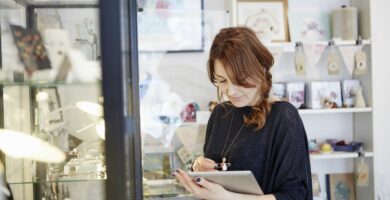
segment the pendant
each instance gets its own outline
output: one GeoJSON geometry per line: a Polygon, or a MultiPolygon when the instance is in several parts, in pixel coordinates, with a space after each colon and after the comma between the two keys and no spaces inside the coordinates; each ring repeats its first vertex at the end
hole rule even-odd
{"type": "Polygon", "coordinates": [[[223,157],[221,165],[221,170],[223,171],[227,171],[227,166],[228,168],[226,161],[227,160],[226,157],[223,157]]]}

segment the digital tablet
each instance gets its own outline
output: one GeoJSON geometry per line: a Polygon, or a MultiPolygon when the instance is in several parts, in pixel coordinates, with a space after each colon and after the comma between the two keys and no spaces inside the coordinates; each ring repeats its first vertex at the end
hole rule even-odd
{"type": "Polygon", "coordinates": [[[263,192],[251,171],[217,171],[215,172],[189,172],[188,174],[192,177],[201,177],[211,182],[219,184],[227,190],[234,192],[246,194],[263,195],[263,192]]]}

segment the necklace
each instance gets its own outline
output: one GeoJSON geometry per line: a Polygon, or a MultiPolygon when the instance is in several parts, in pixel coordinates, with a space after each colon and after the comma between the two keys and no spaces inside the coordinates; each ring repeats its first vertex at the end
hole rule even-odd
{"type": "Polygon", "coordinates": [[[232,124],[234,118],[235,110],[233,110],[233,113],[231,121],[229,127],[228,132],[223,149],[221,154],[222,158],[222,163],[226,163],[227,159],[227,156],[230,151],[231,148],[234,143],[238,137],[241,133],[244,128],[245,124],[245,123],[243,124],[239,130],[236,135],[233,139],[229,146],[226,146],[228,141],[230,137],[230,135],[232,124]]]}

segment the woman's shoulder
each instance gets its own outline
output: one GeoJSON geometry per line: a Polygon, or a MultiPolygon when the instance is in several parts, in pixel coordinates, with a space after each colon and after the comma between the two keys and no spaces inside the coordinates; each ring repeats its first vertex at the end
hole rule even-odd
{"type": "Polygon", "coordinates": [[[270,115],[272,115],[276,117],[289,118],[294,118],[297,116],[299,116],[298,109],[294,107],[291,103],[284,101],[276,101],[272,103],[272,107],[270,115]]]}
{"type": "Polygon", "coordinates": [[[218,103],[214,108],[212,112],[214,113],[223,114],[224,114],[232,110],[234,107],[230,102],[226,101],[224,102],[218,103]]]}

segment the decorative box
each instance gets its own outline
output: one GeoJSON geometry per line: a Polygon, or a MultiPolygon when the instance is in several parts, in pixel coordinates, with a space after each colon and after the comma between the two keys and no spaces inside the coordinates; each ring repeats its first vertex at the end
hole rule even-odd
{"type": "Polygon", "coordinates": [[[274,83],[272,84],[271,95],[277,98],[278,100],[285,101],[287,100],[286,95],[286,85],[283,83],[274,83]]]}
{"type": "Polygon", "coordinates": [[[342,88],[343,106],[346,107],[354,107],[355,101],[355,97],[357,93],[357,91],[360,86],[360,81],[358,80],[345,80],[343,81],[342,82],[342,88]]]}
{"type": "Polygon", "coordinates": [[[290,82],[286,84],[287,100],[297,108],[305,108],[305,83],[303,82],[290,82]]]}
{"type": "Polygon", "coordinates": [[[308,98],[307,103],[309,108],[315,109],[328,108],[335,108],[342,107],[342,99],[340,82],[338,81],[317,81],[315,82],[311,82],[308,86],[308,98]]]}

